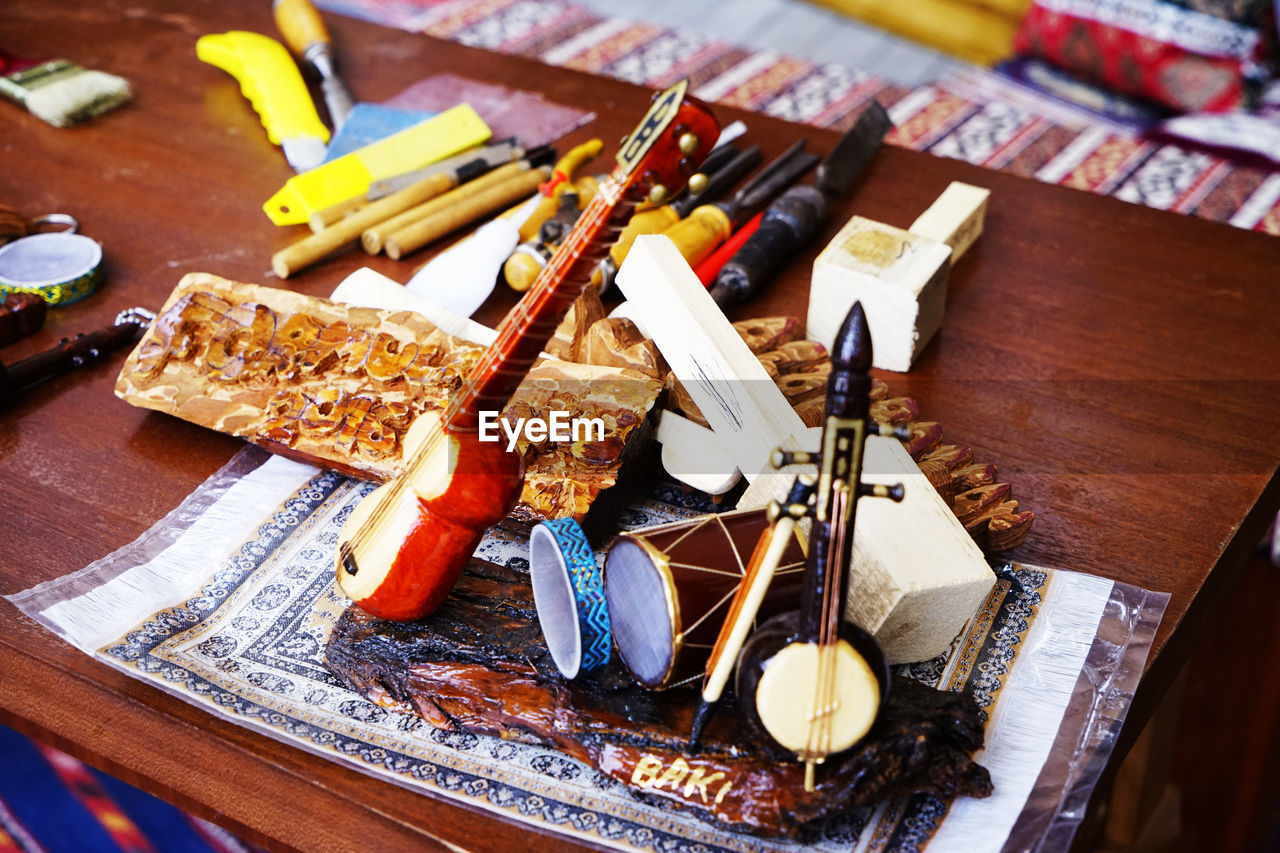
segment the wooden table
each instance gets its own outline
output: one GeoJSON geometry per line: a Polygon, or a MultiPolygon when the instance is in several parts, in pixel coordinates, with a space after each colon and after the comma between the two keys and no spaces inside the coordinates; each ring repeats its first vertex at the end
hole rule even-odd
{"type": "MultiPolygon", "coordinates": [[[[879,156],[833,219],[822,242],[853,212],[905,227],[953,179],[980,184],[993,190],[985,237],[953,272],[947,325],[908,378],[889,378],[981,459],[997,462],[1020,500],[1039,515],[1030,541],[1015,556],[1025,562],[1094,573],[1173,595],[1126,732],[1140,727],[1179,668],[1204,621],[1280,505],[1280,287],[1280,240],[974,168],[958,162],[890,148],[879,156]]],[[[122,307],[159,305],[183,273],[199,270],[323,295],[363,263],[403,281],[413,266],[351,253],[283,283],[270,274],[269,256],[302,233],[270,226],[258,207],[291,173],[229,76],[195,59],[194,42],[201,34],[244,28],[274,35],[267,4],[118,0],[89,4],[10,0],[0,10],[0,46],[35,56],[63,55],[132,80],[135,103],[84,127],[59,131],[5,104],[1,137],[0,200],[29,214],[71,212],[106,249],[108,280],[98,295],[53,313],[43,332],[0,353],[6,363],[49,347],[61,337],[106,325],[122,307]]],[[[515,832],[526,849],[563,848],[563,840],[518,830],[457,805],[401,789],[236,726],[92,660],[0,603],[0,719],[268,847],[402,849],[432,841],[472,849],[510,849],[515,832]]],[[[152,525],[233,454],[240,442],[177,420],[128,406],[111,396],[119,355],[109,364],[49,382],[0,415],[0,507],[6,530],[0,564],[0,593],[12,593],[79,568],[129,542],[152,525]]],[[[421,78],[446,71],[515,88],[536,88],[558,103],[588,106],[600,116],[565,144],[598,135],[612,144],[643,114],[650,93],[630,86],[331,16],[347,80],[359,100],[381,101],[421,78]]],[[[738,315],[803,314],[813,247],[773,290],[738,315]]],[[[721,109],[722,122],[743,116],[769,156],[803,134],[818,152],[828,149],[836,135],[721,109]]],[[[491,300],[479,318],[493,323],[514,300],[505,292],[491,300]]]]}

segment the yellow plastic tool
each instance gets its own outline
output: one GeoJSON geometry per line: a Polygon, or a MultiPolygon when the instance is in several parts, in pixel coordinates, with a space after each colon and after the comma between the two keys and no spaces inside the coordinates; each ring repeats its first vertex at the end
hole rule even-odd
{"type": "Polygon", "coordinates": [[[239,81],[242,90],[258,114],[271,142],[285,148],[286,156],[295,168],[304,168],[318,164],[323,158],[324,146],[329,139],[329,131],[320,120],[305,82],[287,49],[278,41],[257,33],[244,30],[201,36],[196,45],[197,58],[230,73],[239,81]],[[299,162],[294,157],[300,153],[303,159],[299,162]]]}
{"type": "Polygon", "coordinates": [[[460,104],[413,126],[292,178],[263,205],[267,216],[277,225],[307,223],[312,214],[367,192],[373,182],[417,169],[487,141],[492,135],[490,129],[468,104],[460,104]]]}

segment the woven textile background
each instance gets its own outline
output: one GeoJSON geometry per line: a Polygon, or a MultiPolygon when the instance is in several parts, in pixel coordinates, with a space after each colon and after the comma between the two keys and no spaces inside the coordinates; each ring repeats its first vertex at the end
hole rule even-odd
{"type": "Polygon", "coordinates": [[[1143,139],[1117,127],[1091,122],[1047,99],[1039,99],[1024,90],[1014,95],[989,72],[977,68],[909,90],[845,65],[816,63],[775,52],[744,49],[689,31],[598,16],[565,0],[321,0],[326,9],[499,52],[518,55],[657,88],[688,76],[695,94],[704,99],[820,127],[846,129],[872,97],[888,107],[897,127],[887,139],[890,143],[991,168],[1248,229],[1280,235],[1280,172],[1237,164],[1216,155],[1143,139]]]}

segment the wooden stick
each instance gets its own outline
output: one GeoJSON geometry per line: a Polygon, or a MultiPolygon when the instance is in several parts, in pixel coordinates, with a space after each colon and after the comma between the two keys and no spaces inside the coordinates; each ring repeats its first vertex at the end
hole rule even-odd
{"type": "Polygon", "coordinates": [[[272,266],[277,275],[284,278],[358,241],[364,230],[398,213],[439,195],[456,185],[456,174],[435,174],[406,188],[368,205],[321,232],[310,236],[276,253],[272,259],[272,266]]]}
{"type": "Polygon", "coordinates": [[[426,217],[390,234],[385,240],[384,249],[389,257],[396,259],[452,232],[537,191],[539,185],[551,176],[549,166],[528,170],[506,181],[474,193],[468,193],[426,217]]]}
{"type": "Polygon", "coordinates": [[[309,219],[309,225],[313,233],[319,233],[323,231],[369,203],[365,196],[361,195],[336,204],[312,214],[309,219]]]}
{"type": "Polygon", "coordinates": [[[363,247],[368,254],[381,253],[385,240],[389,235],[438,210],[445,209],[467,195],[501,183],[511,177],[529,170],[529,162],[522,160],[503,165],[460,186],[455,186],[443,195],[427,198],[420,203],[403,208],[394,215],[366,225],[360,239],[363,247]]]}

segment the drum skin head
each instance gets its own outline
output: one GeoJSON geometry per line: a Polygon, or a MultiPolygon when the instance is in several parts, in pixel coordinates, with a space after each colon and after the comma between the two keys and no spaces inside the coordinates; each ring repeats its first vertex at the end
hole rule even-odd
{"type": "Polygon", "coordinates": [[[679,618],[672,579],[664,557],[640,540],[624,536],[619,538],[610,546],[605,566],[605,593],[614,640],[622,661],[640,683],[648,687],[660,686],[668,677],[675,663],[679,618]]]}

